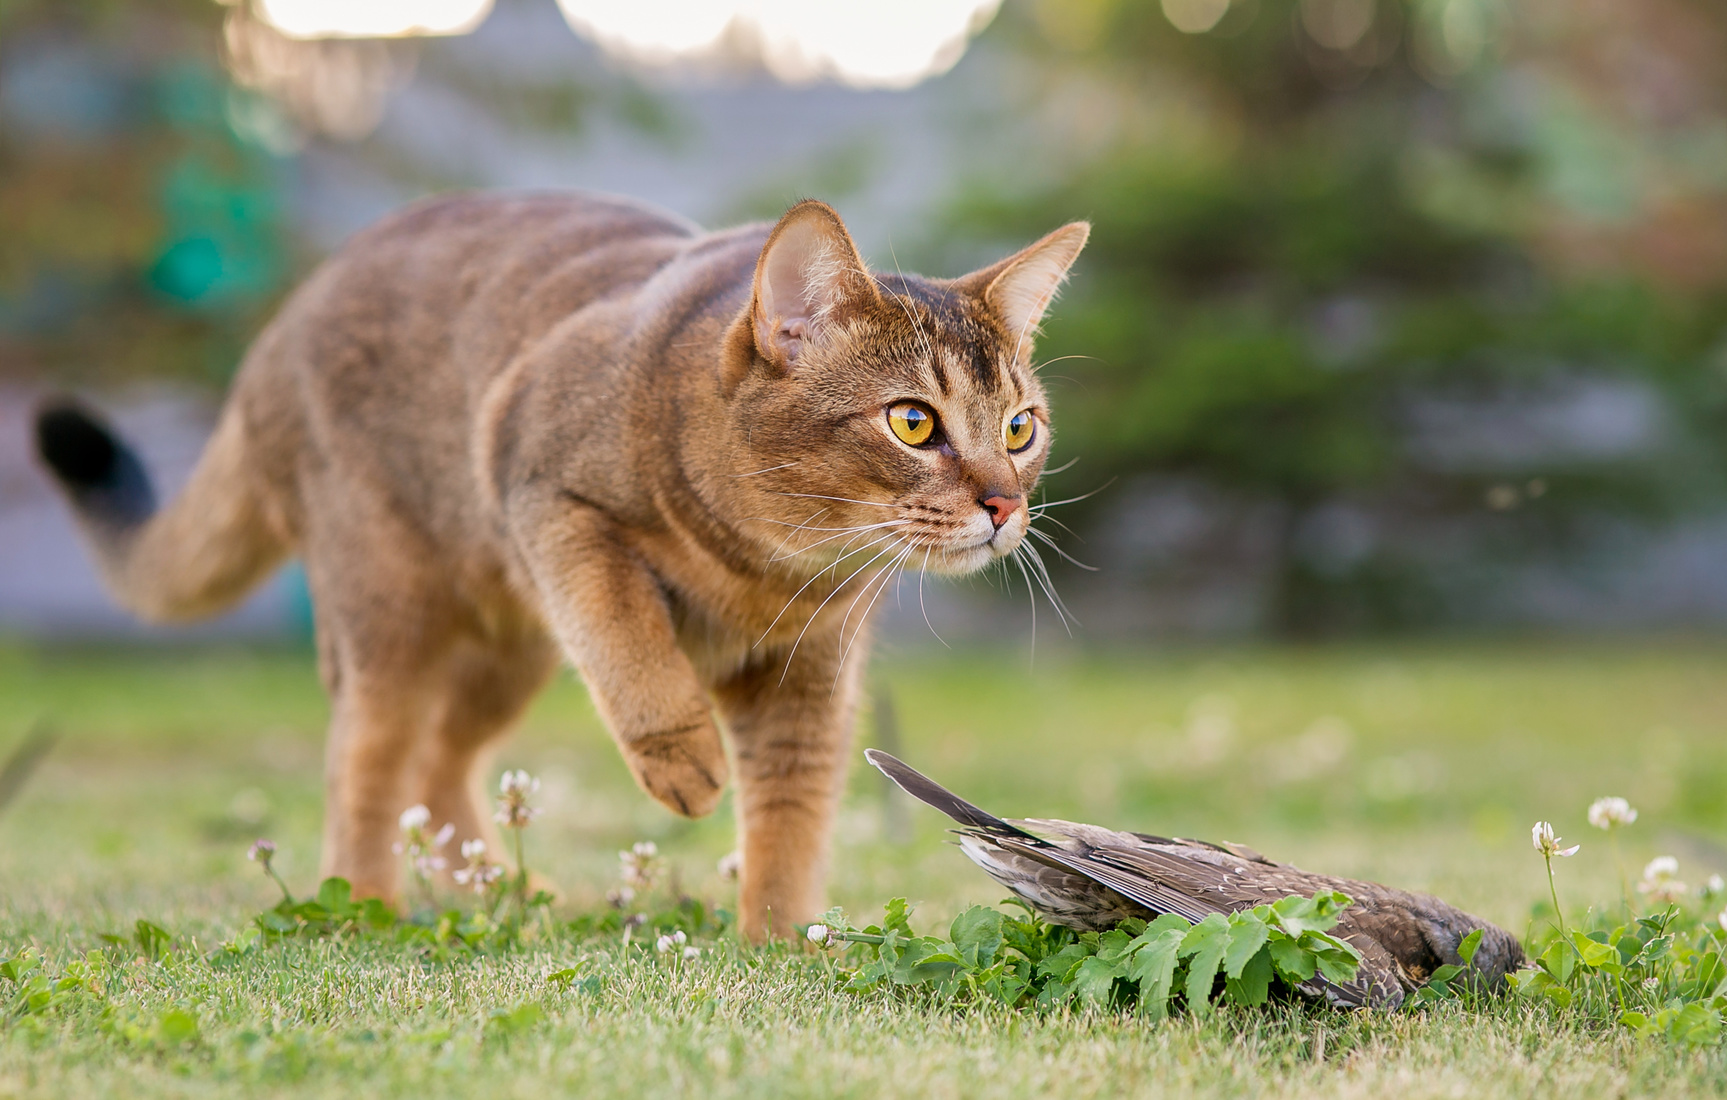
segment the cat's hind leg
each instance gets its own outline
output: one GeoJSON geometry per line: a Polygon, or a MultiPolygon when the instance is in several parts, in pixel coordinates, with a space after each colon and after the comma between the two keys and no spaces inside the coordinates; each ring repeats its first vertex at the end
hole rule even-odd
{"type": "Polygon", "coordinates": [[[306,547],[306,567],[315,609],[320,669],[332,706],[325,770],[325,820],[321,874],[348,879],[357,895],[394,899],[398,892],[400,859],[391,848],[399,837],[401,812],[422,798],[418,778],[424,771],[439,722],[449,707],[441,680],[450,654],[461,636],[461,616],[445,581],[431,565],[437,556],[381,509],[369,508],[359,494],[351,492],[317,518],[306,547]]]}
{"type": "Polygon", "coordinates": [[[450,822],[455,830],[444,854],[451,870],[464,865],[460,852],[463,841],[483,839],[492,862],[513,863],[513,850],[501,843],[492,808],[494,791],[485,772],[495,748],[558,665],[558,651],[548,637],[537,629],[525,627],[518,631],[481,638],[464,638],[446,655],[437,691],[442,698],[417,785],[420,801],[430,809],[432,829],[450,822]]]}

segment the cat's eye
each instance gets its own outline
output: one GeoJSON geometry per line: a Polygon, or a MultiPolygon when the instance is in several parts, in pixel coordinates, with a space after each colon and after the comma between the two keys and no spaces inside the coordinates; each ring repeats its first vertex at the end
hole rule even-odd
{"type": "Polygon", "coordinates": [[[1030,445],[1035,435],[1035,418],[1030,410],[1023,410],[1012,417],[1008,422],[1005,434],[1005,441],[1009,450],[1013,452],[1021,451],[1030,445]]]}
{"type": "Polygon", "coordinates": [[[908,445],[919,446],[929,441],[934,433],[936,422],[933,412],[925,406],[911,402],[902,402],[888,407],[887,414],[889,424],[896,437],[908,445]]]}

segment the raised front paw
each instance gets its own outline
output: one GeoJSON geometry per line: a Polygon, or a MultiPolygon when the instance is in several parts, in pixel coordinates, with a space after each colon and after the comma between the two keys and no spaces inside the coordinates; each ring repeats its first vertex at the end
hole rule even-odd
{"type": "Polygon", "coordinates": [[[704,718],[687,726],[634,738],[624,744],[623,750],[627,763],[640,786],[663,805],[682,816],[693,818],[705,816],[717,806],[728,774],[728,767],[718,731],[711,719],[704,718]]]}

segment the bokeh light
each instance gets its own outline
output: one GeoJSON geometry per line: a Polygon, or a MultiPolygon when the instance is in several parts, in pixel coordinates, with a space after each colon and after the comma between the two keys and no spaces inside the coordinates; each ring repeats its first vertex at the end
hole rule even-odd
{"type": "Polygon", "coordinates": [[[782,80],[800,82],[829,77],[860,87],[905,87],[949,69],[961,55],[969,38],[989,23],[999,6],[999,0],[878,0],[869,4],[810,3],[805,0],[640,0],[626,5],[604,0],[558,0],[570,24],[609,49],[649,60],[668,60],[717,48],[730,35],[755,40],[767,69],[782,80]]]}
{"type": "Polygon", "coordinates": [[[303,39],[342,37],[358,38],[464,34],[478,26],[492,10],[493,0],[258,0],[258,8],[265,21],[286,36],[303,39]]]}

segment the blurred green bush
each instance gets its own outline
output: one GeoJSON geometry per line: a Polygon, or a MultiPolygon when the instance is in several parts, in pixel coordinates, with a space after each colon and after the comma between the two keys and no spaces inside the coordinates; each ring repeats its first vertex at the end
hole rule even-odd
{"type": "MultiPolygon", "coordinates": [[[[1720,507],[1727,407],[1727,86],[1727,8],[1703,0],[1579,5],[1454,0],[1039,0],[1006,8],[992,32],[1036,73],[1012,108],[1062,140],[1011,169],[979,173],[950,211],[951,244],[1028,239],[1073,216],[1095,221],[1093,241],[1039,351],[1057,376],[1064,452],[1083,455],[1090,480],[1142,471],[1183,475],[1280,508],[1280,562],[1271,624],[1289,633],[1415,625],[1445,618],[1423,591],[1420,563],[1381,552],[1343,569],[1314,569],[1294,544],[1314,511],[1340,501],[1409,521],[1480,516],[1489,553],[1525,554],[1574,542],[1582,525],[1608,515],[1654,521],[1720,507]],[[1592,382],[1661,396],[1660,440],[1627,453],[1581,441],[1554,454],[1436,456],[1416,444],[1424,407],[1438,400],[1465,409],[1554,400],[1592,382]],[[1209,32],[1183,34],[1176,23],[1217,17],[1209,32]]],[[[1090,518],[1123,502],[1099,497],[1090,518]]]]}

